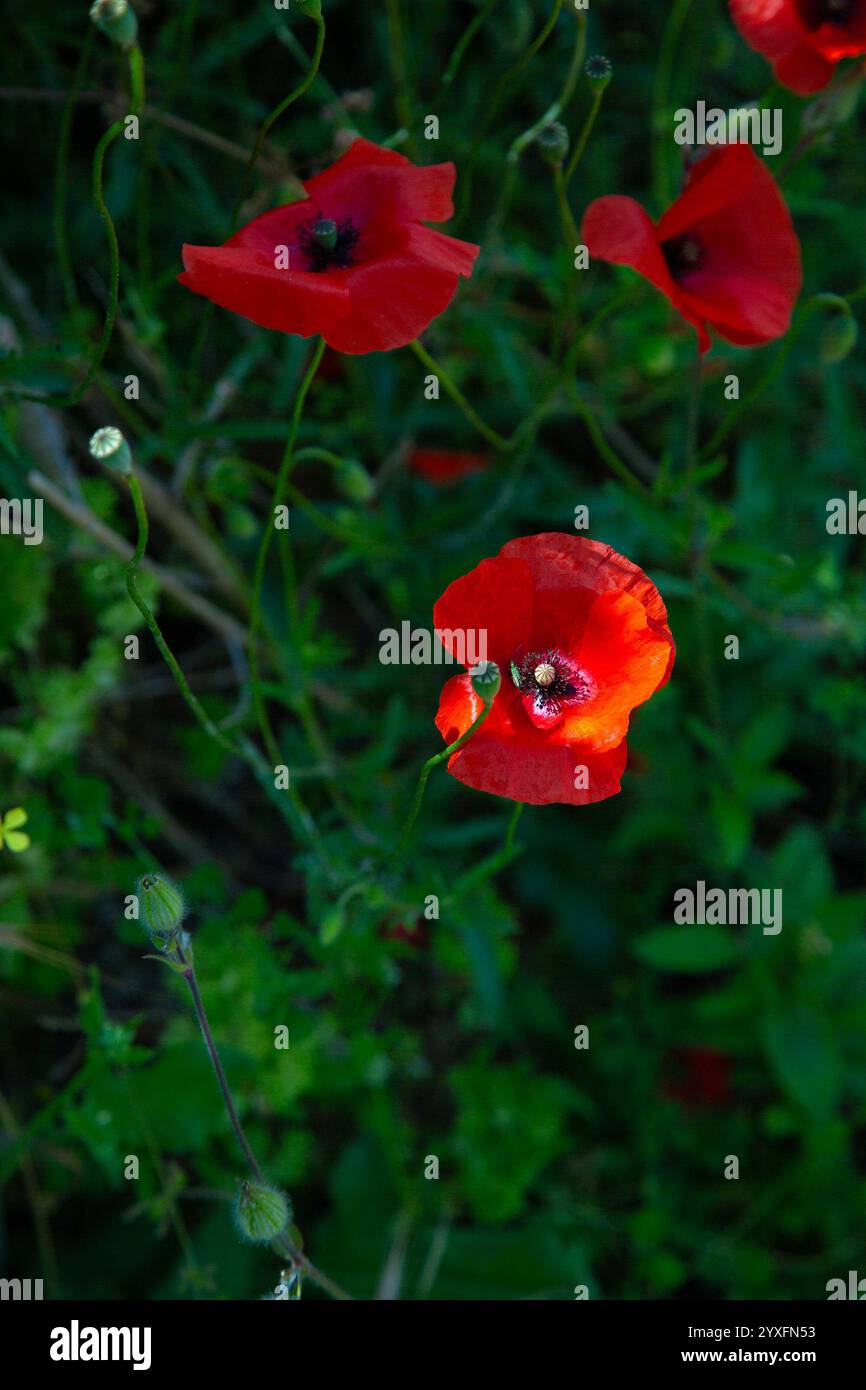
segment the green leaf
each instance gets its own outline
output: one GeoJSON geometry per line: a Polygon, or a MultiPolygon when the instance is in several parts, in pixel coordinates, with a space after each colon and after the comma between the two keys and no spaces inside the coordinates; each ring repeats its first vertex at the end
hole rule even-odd
{"type": "Polygon", "coordinates": [[[787,1011],[774,1013],[767,1021],[765,1039],[767,1054],[783,1090],[806,1110],[815,1121],[825,1121],[831,1116],[839,1101],[841,1082],[841,1063],[832,1030],[827,1022],[800,1005],[787,1011]]]}
{"type": "Polygon", "coordinates": [[[738,959],[739,953],[736,939],[728,930],[712,925],[658,927],[636,939],[632,949],[639,960],[660,970],[685,973],[698,973],[714,971],[730,966],[738,959]]]}

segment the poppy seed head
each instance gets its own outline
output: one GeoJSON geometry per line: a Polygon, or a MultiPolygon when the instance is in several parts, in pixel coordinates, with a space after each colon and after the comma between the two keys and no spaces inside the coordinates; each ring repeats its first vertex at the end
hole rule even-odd
{"type": "Polygon", "coordinates": [[[350,217],[338,222],[319,213],[300,225],[298,236],[300,246],[308,260],[307,269],[314,272],[323,272],[330,268],[344,269],[353,264],[353,254],[361,233],[350,217]]]}

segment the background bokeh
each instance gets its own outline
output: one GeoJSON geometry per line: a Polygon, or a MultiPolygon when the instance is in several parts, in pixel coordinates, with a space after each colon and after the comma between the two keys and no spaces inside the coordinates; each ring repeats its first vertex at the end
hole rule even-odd
{"type": "MultiPolygon", "coordinates": [[[[94,37],[64,156],[61,115],[88,29],[87,5],[8,4],[0,53],[3,169],[0,493],[52,496],[41,547],[0,537],[0,810],[25,807],[32,847],[0,854],[0,1272],[47,1279],[46,1293],[88,1298],[259,1297],[275,1285],[279,1259],[238,1241],[230,1216],[240,1161],[182,984],[153,960],[122,903],[145,868],[162,868],[185,887],[202,990],[250,1138],[270,1178],[289,1189],[310,1257],[354,1294],[466,1299],[570,1298],[579,1283],[595,1298],[824,1298],[826,1281],[862,1264],[866,1189],[866,887],[863,876],[866,598],[862,538],[826,534],[826,502],[863,484],[863,350],[826,362],[832,304],[801,310],[785,343],[743,352],[718,342],[703,366],[698,465],[687,470],[695,337],[637,276],[600,263],[576,281],[547,166],[530,143],[507,181],[506,151],[559,95],[579,31],[566,5],[541,50],[514,72],[552,10],[539,0],[424,5],[327,0],[323,75],[270,132],[242,215],[291,199],[295,180],[332,160],[350,128],[380,143],[409,128],[399,147],[419,162],[456,161],[458,217],[446,229],[483,245],[475,275],[424,338],[486,422],[508,435],[552,388],[555,406],[518,457],[498,458],[449,399],[424,400],[422,368],[410,351],[323,361],[298,442],[359,460],[377,481],[372,501],[352,501],[322,460],[300,462],[290,540],[302,606],[290,634],[276,564],[269,573],[267,687],[281,748],[319,829],[316,842],[292,834],[250,775],[197,727],[125,593],[122,562],[98,531],[134,536],[129,496],[86,455],[92,429],[120,424],[150,485],[151,556],[229,620],[214,627],[147,575],[142,585],[208,712],[255,737],[242,644],[255,551],[307,346],[216,310],[176,285],[182,242],[220,243],[258,125],[298,79],[316,32],[310,18],[266,4],[141,2],[149,106],[138,143],[119,140],[106,156],[105,189],[121,247],[121,316],[97,380],[75,408],[54,411],[17,393],[65,393],[81,380],[99,339],[107,293],[107,248],[89,187],[93,147],[123,104],[124,66],[106,39],[94,37]],[[434,772],[407,867],[367,883],[369,861],[398,838],[420,764],[441,746],[432,723],[444,670],[379,663],[380,629],[427,625],[442,588],[514,535],[572,528],[579,504],[590,507],[590,532],[642,565],[666,599],[679,656],[672,682],[634,717],[623,794],[593,808],[526,808],[514,859],[492,874],[511,807],[434,772]],[[696,883],[784,889],[784,929],[673,927],[673,892],[696,883]],[[482,452],[485,469],[438,489],[407,467],[413,445],[482,452]],[[454,45],[482,8],[489,12],[451,85],[439,86],[454,45]],[[581,339],[571,379],[558,382],[553,346],[581,339]],[[729,372],[756,398],[741,410],[722,393],[729,372]],[[141,661],[124,660],[123,637],[138,631],[141,661]],[[422,138],[426,114],[440,116],[439,142],[422,138]],[[138,1183],[122,1176],[127,1154],[142,1159],[138,1183]],[[141,377],[140,401],[122,396],[129,372],[141,377]],[[440,1157],[440,1181],[424,1180],[425,1156],[440,1157]],[[428,894],[440,896],[439,921],[423,920],[428,894]],[[291,1029],[287,1053],[272,1045],[278,1024],[291,1029]],[[726,1155],[739,1156],[740,1180],[723,1177],[726,1155]],[[727,635],[739,636],[739,660],[723,659],[727,635]],[[577,1025],[590,1027],[589,1050],[574,1049],[577,1025]]],[[[606,53],[615,73],[569,195],[576,219],[594,196],[628,192],[659,214],[661,189],[680,180],[672,110],[700,99],[724,107],[761,97],[784,111],[786,163],[810,103],[780,91],[715,0],[665,6],[592,0],[587,53],[606,53]]],[[[804,296],[853,293],[863,285],[863,114],[854,110],[794,159],[782,185],[804,246],[804,296]]],[[[584,79],[563,118],[574,140],[590,107],[584,79]]]]}

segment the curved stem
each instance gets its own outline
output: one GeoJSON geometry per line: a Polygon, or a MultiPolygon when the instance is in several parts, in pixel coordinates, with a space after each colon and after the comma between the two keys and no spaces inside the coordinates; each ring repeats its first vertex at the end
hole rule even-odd
{"type": "Polygon", "coordinates": [[[595,123],[603,99],[605,88],[601,88],[592,93],[591,105],[579,137],[565,172],[563,181],[566,190],[582,158],[595,123]]]}
{"type": "Polygon", "coordinates": [[[251,606],[249,633],[249,663],[254,707],[269,756],[276,765],[281,762],[280,752],[273,732],[261,686],[261,678],[257,639],[262,623],[261,603],[266,565],[274,528],[275,509],[282,504],[285,488],[292,469],[294,446],[306,397],[322,358],[326,345],[324,339],[320,338],[314,350],[296,396],[288,436],[272,496],[269,515],[263,531],[256,559],[251,606]]]}
{"type": "Polygon", "coordinates": [[[58,142],[54,187],[53,212],[53,223],[58,258],[67,306],[73,308],[78,303],[68,240],[68,227],[66,213],[66,194],[68,179],[68,161],[72,122],[75,106],[82,88],[95,34],[95,28],[90,25],[81,53],[72,84],[64,105],[58,142]]]}
{"type": "Polygon", "coordinates": [[[672,199],[666,161],[667,137],[665,126],[676,48],[693,0],[675,0],[665,25],[656,75],[653,98],[652,138],[653,142],[653,184],[655,196],[660,208],[666,207],[672,199]]]}
{"type": "Polygon", "coordinates": [[[240,188],[231,214],[230,233],[235,231],[239,211],[245,197],[253,171],[260,155],[265,140],[270,130],[282,113],[306,92],[315,80],[320,64],[324,46],[326,32],[324,19],[320,14],[315,20],[317,27],[316,45],[307,73],[297,87],[273,109],[259,130],[248,162],[243,175],[240,188]]]}
{"type": "MultiPolygon", "coordinates": [[[[184,968],[181,973],[189,988],[195,1012],[217,1080],[231,1125],[250,1170],[257,1182],[264,1183],[265,1178],[246,1136],[240,1121],[209,1023],[192,962],[185,959],[183,947],[177,947],[177,956],[184,968]]],[[[275,1247],[314,1282],[336,1299],[344,1302],[352,1297],[328,1276],[322,1273],[285,1234],[273,1241],[275,1247]]]]}
{"type": "Polygon", "coordinates": [[[451,757],[455,753],[468,741],[481,726],[488,716],[494,702],[485,705],[481,713],[464,733],[454,742],[439,753],[431,757],[422,767],[409,815],[395,854],[396,863],[401,862],[409,845],[423,799],[429,777],[434,768],[451,757]]]}
{"type": "Polygon", "coordinates": [[[129,596],[144,619],[162,656],[172,673],[184,699],[202,728],[228,752],[242,756],[241,750],[218,728],[197,699],[167,642],[154,615],[137,587],[137,572],[146,549],[149,531],[147,512],[140,484],[134,473],[127,478],[134,506],[138,529],[138,536],[135,551],[126,568],[126,582],[129,596]]]}
{"type": "MultiPolygon", "coordinates": [[[[39,393],[14,392],[18,398],[59,407],[72,407],[80,401],[96,377],[112,337],[119,300],[119,245],[112,217],[105,202],[103,190],[103,171],[106,154],[112,144],[125,129],[125,119],[121,118],[113,123],[99,140],[94,154],[92,168],[92,187],[93,199],[103,223],[109,250],[109,270],[108,301],[100,341],[84,379],[75,390],[65,395],[57,396],[39,393]]],[[[129,52],[130,80],[133,97],[133,114],[139,114],[144,88],[144,67],[141,52],[137,45],[129,52]]]]}
{"type": "Polygon", "coordinates": [[[417,339],[408,344],[422,363],[441,380],[448,394],[478,432],[497,450],[507,452],[513,447],[513,443],[491,427],[480,417],[448,374],[435,360],[417,339]]]}

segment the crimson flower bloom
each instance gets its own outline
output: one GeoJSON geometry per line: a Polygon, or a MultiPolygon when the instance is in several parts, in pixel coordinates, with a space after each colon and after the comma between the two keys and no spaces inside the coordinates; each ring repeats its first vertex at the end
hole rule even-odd
{"type": "Polygon", "coordinates": [[[800,94],[815,92],[828,84],[839,60],[866,52],[866,0],[731,0],[731,11],[734,22],[747,43],[772,62],[775,77],[783,85],[800,94]]]}
{"type": "MultiPolygon", "coordinates": [[[[469,648],[468,634],[486,632],[486,654],[502,671],[502,686],[485,721],[448,763],[449,771],[466,785],[520,802],[588,804],[617,794],[626,761],[626,736],[631,711],[667,682],[676,654],[663,601],[655,587],[637,566],[600,542],[568,534],[548,533],[513,540],[447,588],[434,607],[434,621],[442,642],[454,656],[469,648]]],[[[447,744],[454,742],[478,717],[484,706],[466,673],[451,677],[442,690],[436,724],[447,744]]]]}
{"type": "Polygon", "coordinates": [[[465,476],[485,470],[489,463],[483,455],[459,451],[429,448],[414,448],[409,455],[408,467],[434,486],[446,486],[457,481],[465,476]]]}
{"type": "Polygon", "coordinates": [[[631,266],[658,288],[697,331],[702,353],[710,347],[708,325],[730,342],[744,347],[763,344],[786,333],[802,282],[800,247],[788,209],[772,176],[749,145],[735,144],[716,149],[693,164],[685,189],[656,225],[638,202],[623,196],[605,196],[591,203],[584,216],[582,238],[592,257],[631,266]]]}
{"type": "Polygon", "coordinates": [[[453,216],[454,164],[448,163],[417,168],[402,154],[358,138],[336,163],[304,184],[309,199],[271,210],[244,226],[221,247],[184,245],[181,284],[266,328],[307,337],[319,333],[334,350],[356,354],[402,347],[419,335],[450,303],[460,277],[471,273],[479,248],[424,226],[425,221],[441,222],[453,216]]]}

